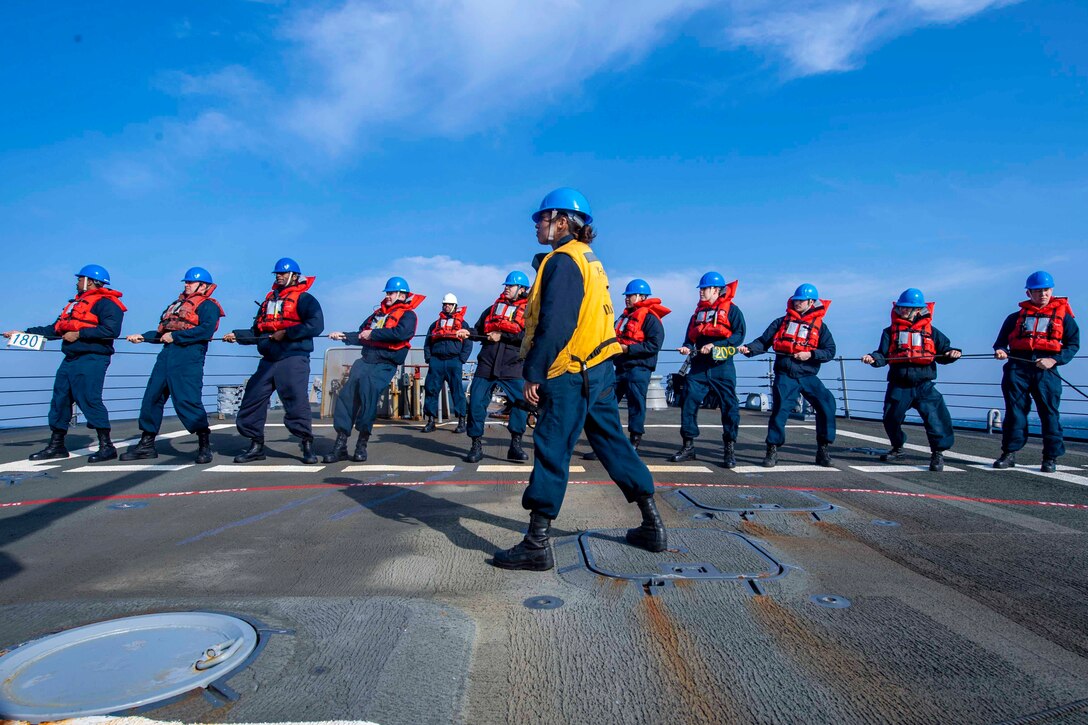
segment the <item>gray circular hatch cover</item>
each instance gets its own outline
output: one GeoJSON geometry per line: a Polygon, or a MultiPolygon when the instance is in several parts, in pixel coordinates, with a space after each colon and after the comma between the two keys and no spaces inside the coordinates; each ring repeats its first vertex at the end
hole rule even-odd
{"type": "Polygon", "coordinates": [[[90,715],[109,714],[160,702],[214,682],[240,666],[254,650],[258,641],[257,631],[244,620],[221,614],[198,612],[179,612],[136,616],[96,623],[34,640],[0,656],[0,717],[36,722],[90,715]]]}

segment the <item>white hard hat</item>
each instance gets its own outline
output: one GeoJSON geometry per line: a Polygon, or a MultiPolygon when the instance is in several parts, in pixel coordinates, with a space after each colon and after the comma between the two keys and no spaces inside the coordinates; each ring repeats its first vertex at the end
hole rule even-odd
{"type": "Polygon", "coordinates": [[[458,302],[456,295],[452,293],[447,293],[442,300],[442,304],[452,304],[456,305],[458,302]]]}

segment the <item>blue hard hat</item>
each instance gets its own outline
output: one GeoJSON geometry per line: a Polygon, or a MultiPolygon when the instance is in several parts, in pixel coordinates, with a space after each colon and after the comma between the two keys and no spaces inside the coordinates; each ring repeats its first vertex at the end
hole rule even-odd
{"type": "Polygon", "coordinates": [[[791,301],[798,300],[819,300],[819,294],[816,287],[811,284],[806,283],[799,286],[795,291],[793,295],[790,299],[791,301]]]}
{"type": "Polygon", "coordinates": [[[301,273],[300,266],[294,259],[284,257],[278,260],[274,266],[273,273],[301,273]]]}
{"type": "Polygon", "coordinates": [[[626,296],[639,294],[644,295],[648,295],[652,294],[650,286],[645,280],[637,278],[630,281],[626,287],[624,294],[626,296]]]}
{"type": "Polygon", "coordinates": [[[920,308],[927,306],[923,292],[916,288],[908,288],[902,292],[895,304],[897,307],[920,308]]]}
{"type": "Polygon", "coordinates": [[[392,292],[401,292],[410,293],[410,288],[408,283],[403,277],[395,276],[388,279],[383,290],[387,293],[392,292]]]}
{"type": "Polygon", "coordinates": [[[578,213],[583,219],[585,224],[592,224],[593,218],[589,203],[585,196],[575,189],[567,187],[562,187],[549,192],[542,201],[538,210],[532,216],[533,222],[538,222],[543,211],[558,210],[578,213]]]}
{"type": "Polygon", "coordinates": [[[725,287],[726,283],[724,277],[718,272],[711,271],[704,274],[699,281],[698,288],[702,289],[710,287],[725,287]]]}
{"type": "Polygon", "coordinates": [[[530,287],[530,282],[528,276],[520,271],[517,270],[509,272],[503,284],[507,286],[512,285],[516,285],[524,287],[530,287]]]}
{"type": "Polygon", "coordinates": [[[75,275],[77,277],[85,277],[106,284],[110,284],[110,276],[107,270],[102,266],[93,264],[89,264],[81,268],[75,275]]]}
{"type": "Polygon", "coordinates": [[[192,267],[185,272],[182,281],[187,282],[200,282],[210,284],[214,284],[212,276],[207,270],[201,267],[192,267]]]}
{"type": "Polygon", "coordinates": [[[1027,279],[1024,287],[1029,290],[1042,289],[1049,289],[1054,287],[1054,280],[1051,274],[1045,271],[1040,270],[1032,273],[1027,279]]]}

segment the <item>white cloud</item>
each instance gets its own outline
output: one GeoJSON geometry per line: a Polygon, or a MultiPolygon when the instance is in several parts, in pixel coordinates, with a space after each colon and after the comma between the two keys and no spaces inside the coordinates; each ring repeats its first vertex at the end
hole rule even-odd
{"type": "Polygon", "coordinates": [[[785,61],[787,75],[798,76],[849,70],[858,67],[864,54],[883,42],[926,25],[954,23],[989,9],[1015,3],[1020,0],[810,0],[788,3],[745,0],[731,0],[732,19],[725,33],[731,44],[779,56],[785,61]]]}
{"type": "Polygon", "coordinates": [[[793,0],[549,0],[530,4],[499,0],[405,0],[399,3],[347,0],[338,4],[287,13],[281,30],[290,45],[282,52],[286,78],[275,87],[243,66],[231,65],[207,75],[174,74],[167,81],[180,96],[217,96],[215,113],[245,121],[251,135],[261,135],[264,146],[282,154],[285,145],[301,142],[308,157],[315,148],[334,158],[388,135],[455,135],[493,128],[514,113],[551,113],[574,97],[588,78],[634,64],[681,32],[721,37],[729,48],[744,47],[781,63],[788,77],[856,69],[867,52],[890,39],[926,25],[949,24],[1018,0],[793,0]]]}

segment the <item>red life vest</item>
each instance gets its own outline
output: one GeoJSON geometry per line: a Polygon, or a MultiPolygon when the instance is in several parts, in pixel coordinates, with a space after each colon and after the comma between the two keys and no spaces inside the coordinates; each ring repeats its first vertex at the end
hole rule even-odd
{"type": "Polygon", "coordinates": [[[491,308],[484,322],[484,333],[499,332],[515,335],[520,334],[525,330],[525,322],[524,315],[527,302],[527,298],[523,298],[513,302],[506,299],[505,295],[500,295],[491,308]]]}
{"type": "Polygon", "coordinates": [[[439,313],[439,317],[431,333],[431,337],[436,340],[445,339],[456,339],[458,331],[464,328],[464,318],[468,307],[460,307],[451,315],[447,315],[444,311],[439,313]]]}
{"type": "Polygon", "coordinates": [[[1064,316],[1074,316],[1066,297],[1053,297],[1045,307],[1037,307],[1028,300],[1020,303],[1020,311],[1014,327],[1008,338],[1009,350],[1028,352],[1042,352],[1057,353],[1061,351],[1064,328],[1064,316]]]}
{"type": "Polygon", "coordinates": [[[932,316],[935,303],[927,303],[928,313],[911,322],[896,315],[893,308],[891,324],[891,342],[888,355],[892,364],[930,365],[935,361],[936,351],[932,331],[932,316]]]}
{"type": "Polygon", "coordinates": [[[791,355],[800,352],[810,352],[817,349],[824,317],[831,303],[831,300],[820,300],[820,305],[814,307],[803,315],[795,311],[791,304],[787,304],[787,311],[773,340],[773,349],[777,352],[791,355]]]}
{"type": "Polygon", "coordinates": [[[687,334],[687,340],[694,342],[700,337],[713,338],[729,338],[732,334],[728,319],[729,312],[737,289],[738,282],[736,280],[727,285],[715,302],[711,303],[700,301],[689,323],[687,334]]]}
{"type": "MultiPolygon", "coordinates": [[[[397,301],[390,305],[383,301],[379,307],[363,324],[361,330],[391,329],[396,327],[406,311],[416,309],[425,299],[424,295],[412,294],[404,301],[397,301]]],[[[371,339],[359,339],[362,346],[392,350],[399,350],[411,347],[411,338],[401,341],[379,341],[371,339]]]]}
{"type": "Polygon", "coordinates": [[[643,326],[647,316],[651,314],[660,320],[672,311],[668,308],[662,305],[660,298],[649,298],[635,304],[634,308],[627,308],[616,321],[615,328],[617,341],[622,345],[628,345],[641,344],[646,338],[643,326]]]}
{"type": "MultiPolygon", "coordinates": [[[[188,295],[182,294],[163,311],[158,328],[159,335],[169,331],[175,331],[191,329],[199,324],[198,308],[206,301],[211,301],[219,310],[219,318],[226,315],[221,305],[211,296],[217,286],[213,284],[207,284],[203,292],[188,295]]],[[[217,318],[215,330],[218,330],[219,322],[217,318]]]]}
{"type": "Polygon", "coordinates": [[[99,321],[98,316],[92,313],[93,306],[102,299],[111,299],[124,313],[127,309],[119,298],[123,296],[120,291],[103,287],[98,287],[84,291],[68,302],[53,327],[58,334],[88,328],[98,327],[99,321]]]}
{"type": "Polygon", "coordinates": [[[298,302],[300,295],[312,286],[317,277],[309,277],[287,287],[281,287],[274,285],[262,304],[256,320],[256,326],[259,332],[274,332],[296,326],[302,322],[298,312],[298,302]]]}

